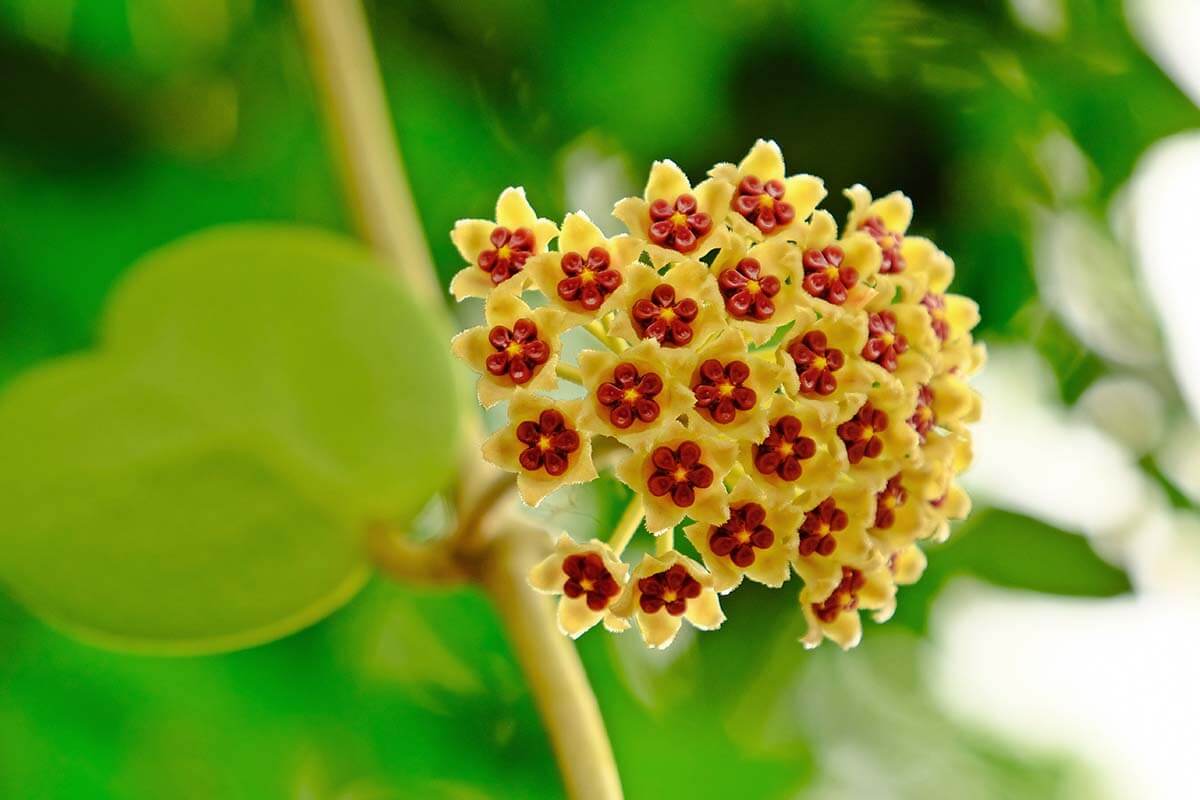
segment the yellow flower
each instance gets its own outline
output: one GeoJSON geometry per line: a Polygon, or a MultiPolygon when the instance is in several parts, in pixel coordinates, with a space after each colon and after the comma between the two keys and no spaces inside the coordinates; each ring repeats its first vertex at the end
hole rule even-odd
{"type": "Polygon", "coordinates": [[[864,232],[850,230],[839,242],[836,223],[827,211],[816,211],[800,234],[798,251],[800,258],[797,274],[798,301],[822,316],[861,309],[877,294],[873,286],[882,262],[881,250],[872,237],[864,232]]]}
{"type": "Polygon", "coordinates": [[[556,366],[560,350],[559,335],[563,329],[565,318],[562,312],[548,307],[532,310],[509,290],[492,292],[485,304],[485,325],[469,329],[457,335],[451,342],[452,351],[481,376],[477,385],[478,400],[486,409],[506,399],[519,389],[542,391],[554,389],[557,385],[556,366]]]}
{"type": "Polygon", "coordinates": [[[760,441],[767,433],[767,403],[779,384],[781,367],[758,356],[749,354],[741,334],[737,330],[728,329],[698,352],[689,380],[693,401],[688,423],[697,430],[726,435],[733,438],[760,441]]]}
{"type": "Polygon", "coordinates": [[[873,199],[867,187],[857,184],[844,192],[852,204],[847,224],[847,231],[864,231],[873,237],[881,249],[882,257],[877,286],[881,294],[891,297],[897,294],[905,301],[918,301],[924,276],[915,272],[912,268],[919,249],[924,246],[921,240],[906,235],[913,216],[912,201],[898,190],[880,199],[873,199]]]}
{"type": "Polygon", "coordinates": [[[873,389],[867,392],[865,402],[837,426],[837,434],[845,447],[851,474],[868,486],[881,486],[894,471],[918,461],[920,441],[916,431],[908,422],[915,410],[915,389],[903,396],[873,389]]]}
{"type": "Polygon", "coordinates": [[[836,434],[835,405],[804,400],[794,400],[776,393],[767,411],[768,435],[758,441],[742,440],[740,447],[740,462],[744,471],[763,491],[771,504],[781,506],[826,497],[832,489],[838,477],[848,469],[844,447],[836,434]]]}
{"type": "Polygon", "coordinates": [[[628,273],[628,279],[615,303],[619,312],[610,329],[611,335],[633,342],[650,339],[665,348],[698,348],[724,326],[723,304],[715,280],[701,262],[686,260],[675,264],[662,275],[643,265],[632,265],[628,273]]]}
{"type": "Polygon", "coordinates": [[[564,532],[556,542],[554,552],[532,568],[528,582],[535,589],[546,594],[561,596],[557,613],[558,625],[561,631],[572,638],[577,638],[602,620],[606,628],[613,632],[621,632],[629,627],[627,620],[612,613],[611,608],[624,588],[629,567],[617,557],[605,543],[594,539],[585,544],[577,543],[564,532]]]}
{"type": "Polygon", "coordinates": [[[711,272],[716,278],[730,326],[742,331],[749,340],[759,345],[766,343],[779,328],[795,320],[797,307],[795,274],[798,263],[798,254],[795,248],[780,237],[748,248],[740,241],[732,242],[721,250],[712,263],[711,272]]]}
{"type": "MultiPolygon", "coordinates": [[[[782,386],[793,398],[826,401],[845,408],[861,402],[861,394],[871,388],[875,378],[866,368],[867,364],[860,354],[867,341],[867,327],[865,315],[841,314],[826,316],[813,322],[811,311],[799,319],[778,351],[778,357],[784,369],[782,386]]],[[[898,382],[889,379],[888,388],[897,392],[898,382]]]]}
{"type": "Polygon", "coordinates": [[[929,381],[933,374],[938,342],[930,326],[927,312],[921,305],[910,303],[889,303],[878,296],[867,305],[867,340],[859,354],[868,364],[866,368],[876,382],[887,383],[898,381],[903,387],[912,387],[929,381]]]}
{"type": "Polygon", "coordinates": [[[713,583],[712,576],[693,560],[675,551],[670,551],[660,556],[645,555],[634,571],[626,588],[614,607],[614,613],[627,617],[633,616],[647,645],[653,648],[665,648],[673,642],[685,618],[699,630],[715,630],[725,621],[713,583]]]}
{"type": "Polygon", "coordinates": [[[699,259],[714,248],[723,246],[726,239],[724,223],[729,212],[734,186],[726,181],[711,178],[692,188],[686,175],[672,160],[654,161],[642,198],[625,198],[616,204],[613,214],[626,225],[632,235],[647,242],[647,251],[655,267],[660,267],[683,256],[699,259]]]}
{"type": "Polygon", "coordinates": [[[686,383],[694,357],[689,351],[663,348],[652,341],[645,341],[617,355],[609,351],[584,350],[579,356],[579,367],[586,395],[580,419],[581,426],[592,433],[609,436],[634,449],[651,439],[667,425],[686,413],[692,404],[692,394],[686,383]]]}
{"type": "Polygon", "coordinates": [[[803,514],[796,529],[788,533],[785,545],[792,566],[804,582],[810,596],[819,602],[833,592],[841,579],[844,565],[866,570],[881,559],[875,551],[867,532],[873,521],[873,496],[866,488],[852,481],[844,480],[838,484],[828,496],[801,506],[803,514]]]}
{"type": "Polygon", "coordinates": [[[858,609],[874,610],[873,618],[878,622],[886,621],[894,611],[896,587],[893,577],[886,564],[880,563],[868,567],[842,566],[840,581],[832,592],[824,596],[807,586],[801,591],[800,602],[809,629],[801,640],[806,648],[815,648],[826,637],[847,650],[858,645],[862,632],[858,609]]]}
{"type": "Polygon", "coordinates": [[[597,476],[591,455],[590,437],[579,429],[578,421],[582,401],[558,401],[521,391],[513,397],[508,409],[509,424],[488,438],[483,445],[483,458],[507,471],[517,473],[517,488],[525,504],[535,508],[544,497],[562,486],[590,481],[597,476]]]}
{"type": "Polygon", "coordinates": [[[889,568],[893,575],[894,582],[899,586],[911,585],[917,582],[922,575],[927,565],[927,557],[918,544],[912,544],[891,555],[888,561],[889,568]]]}
{"type": "Polygon", "coordinates": [[[872,510],[873,519],[869,531],[873,543],[884,557],[890,557],[920,539],[927,538],[934,533],[937,522],[927,501],[930,497],[929,475],[915,470],[900,470],[889,478],[883,488],[874,495],[872,510]]]}
{"type": "Polygon", "coordinates": [[[720,594],[726,594],[739,586],[744,577],[774,588],[781,587],[790,574],[788,544],[799,524],[801,512],[797,506],[774,506],[757,486],[747,478],[742,478],[730,493],[730,513],[721,525],[698,522],[684,528],[685,534],[695,547],[713,577],[713,588],[720,594]]]}
{"type": "Polygon", "coordinates": [[[756,241],[769,237],[792,238],[827,193],[822,179],[802,173],[785,178],[786,169],[781,150],[775,142],[759,139],[739,164],[721,163],[711,168],[709,175],[733,185],[735,189],[731,202],[732,212],[726,220],[736,235],[756,241]]]}
{"type": "Polygon", "coordinates": [[[719,524],[728,517],[728,496],[722,480],[732,467],[736,459],[737,445],[727,438],[702,434],[685,428],[677,422],[671,422],[644,448],[635,451],[616,468],[617,477],[641,495],[644,499],[646,528],[655,535],[673,528],[686,515],[697,521],[719,524]]]}
{"type": "Polygon", "coordinates": [[[502,192],[497,202],[495,221],[474,219],[459,220],[456,224],[450,238],[469,265],[458,273],[451,282],[450,289],[455,298],[460,301],[467,297],[487,297],[496,286],[503,284],[519,291],[525,284],[524,268],[530,258],[545,251],[549,243],[558,233],[557,226],[550,220],[538,217],[528,202],[523,187],[509,187],[502,192]]]}
{"type": "Polygon", "coordinates": [[[551,305],[565,312],[570,323],[577,324],[604,316],[613,306],[630,266],[636,262],[642,251],[642,242],[626,235],[606,238],[597,226],[582,211],[566,215],[557,243],[557,250],[533,257],[526,266],[526,271],[535,286],[548,300],[551,305]]]}
{"type": "Polygon", "coordinates": [[[939,374],[946,373],[955,375],[961,378],[966,378],[976,374],[982,369],[987,359],[986,347],[981,343],[975,343],[970,336],[966,335],[943,343],[936,362],[935,372],[939,374]]]}
{"type": "Polygon", "coordinates": [[[930,537],[933,542],[944,542],[949,536],[949,521],[964,519],[969,515],[971,508],[971,501],[968,495],[957,482],[951,482],[944,495],[929,502],[936,515],[938,521],[936,529],[930,537]]]}

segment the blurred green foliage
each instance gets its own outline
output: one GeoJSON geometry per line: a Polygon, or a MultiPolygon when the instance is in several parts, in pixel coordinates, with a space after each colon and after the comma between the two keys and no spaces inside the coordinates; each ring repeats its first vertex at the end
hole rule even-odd
{"type": "MultiPolygon", "coordinates": [[[[739,157],[758,135],[778,139],[793,169],[825,176],[835,214],[847,207],[836,191],[859,180],[878,192],[901,187],[915,199],[917,232],[934,236],[958,263],[957,289],[981,301],[983,338],[1028,340],[1051,359],[1064,397],[1073,400],[1105,367],[1103,360],[1044,314],[1032,271],[1033,208],[1066,208],[1099,219],[1149,143],[1200,122],[1200,114],[1133,42],[1117,0],[1063,0],[1064,31],[1047,37],[1018,25],[1004,4],[954,0],[844,0],[548,4],[467,1],[369,4],[396,124],[426,230],[444,281],[459,267],[446,233],[459,216],[487,216],[501,187],[523,183],[539,213],[564,213],[568,154],[588,148],[626,163],[630,189],[651,159],[671,156],[695,177],[714,162],[739,157]],[[1068,191],[1039,148],[1054,133],[1073,138],[1087,163],[1084,179],[1068,191]]],[[[562,796],[552,758],[518,671],[490,608],[474,593],[434,594],[375,584],[327,622],[264,648],[228,655],[169,661],[114,655],[67,640],[0,599],[0,796],[27,798],[457,798],[562,796]]],[[[295,29],[282,0],[0,0],[0,385],[31,364],[95,344],[104,299],[131,262],[179,236],[223,222],[269,219],[348,229],[295,29]]],[[[832,797],[869,793],[837,760],[850,750],[880,768],[886,787],[900,797],[936,797],[950,785],[978,798],[1087,796],[1074,767],[1014,751],[942,716],[918,663],[929,606],[950,576],[967,574],[1007,587],[1106,597],[1128,588],[1124,576],[1097,558],[1082,538],[1008,513],[982,510],[970,521],[971,533],[931,552],[928,579],[902,591],[896,625],[870,629],[855,655],[801,651],[794,593],[746,590],[729,599],[729,621],[720,635],[680,641],[668,654],[647,653],[630,638],[588,634],[579,645],[611,729],[630,798],[672,789],[691,796],[832,797]]],[[[566,501],[601,525],[619,514],[620,494],[602,489],[566,501]]]]}

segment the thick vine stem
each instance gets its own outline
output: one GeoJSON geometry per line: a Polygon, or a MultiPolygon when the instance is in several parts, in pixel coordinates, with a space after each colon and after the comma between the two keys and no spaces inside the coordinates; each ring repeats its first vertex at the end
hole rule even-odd
{"type": "MultiPolygon", "coordinates": [[[[384,529],[371,529],[368,540],[372,558],[383,573],[404,580],[452,582],[462,577],[479,581],[494,602],[523,669],[557,757],[568,795],[576,800],[620,800],[622,793],[613,755],[597,703],[573,644],[558,631],[550,601],[532,591],[525,580],[530,568],[550,545],[548,534],[526,523],[506,522],[491,512],[507,487],[496,480],[479,492],[462,487],[459,525],[447,538],[426,545],[409,542],[384,529]]],[[[436,310],[443,308],[443,299],[402,167],[363,10],[358,0],[293,0],[341,166],[345,191],[362,237],[391,264],[420,299],[436,310]]],[[[472,413],[464,422],[473,453],[463,472],[477,477],[497,472],[489,465],[480,465],[478,455],[479,419],[472,413]]]]}
{"type": "Polygon", "coordinates": [[[549,734],[569,797],[579,800],[619,800],[623,797],[614,758],[595,696],[571,640],[560,633],[551,621],[553,612],[550,599],[531,591],[525,579],[530,569],[548,550],[549,541],[544,531],[515,521],[505,534],[494,538],[480,566],[480,578],[505,626],[533,692],[534,699],[549,734]]]}

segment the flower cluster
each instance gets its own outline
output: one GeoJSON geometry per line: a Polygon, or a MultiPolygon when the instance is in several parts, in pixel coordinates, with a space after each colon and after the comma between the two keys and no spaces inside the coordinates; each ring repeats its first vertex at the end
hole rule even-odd
{"type": "Polygon", "coordinates": [[[460,220],[451,237],[468,264],[451,283],[456,298],[484,297],[486,324],[457,335],[452,348],[479,376],[478,397],[485,408],[508,400],[508,423],[484,444],[484,458],[514,474],[523,501],[532,506],[560,487],[596,478],[591,445],[603,436],[625,453],[615,474],[635,492],[633,504],[610,541],[577,542],[565,534],[529,578],[535,589],[560,596],[559,626],[574,637],[603,620],[609,630],[624,630],[634,619],[649,646],[666,647],[686,620],[699,629],[715,629],[725,620],[718,600],[746,579],[777,588],[797,574],[808,647],[828,638],[847,649],[861,639],[860,608],[884,621],[894,610],[897,586],[917,581],[926,563],[919,543],[948,536],[949,521],[966,516],[970,502],[955,479],[972,458],[967,424],[979,418],[981,400],[965,381],[983,365],[984,350],[971,339],[979,314],[972,300],[946,292],[953,276],[953,261],[928,239],[909,234],[912,203],[899,191],[876,199],[861,185],[846,191],[852,207],[843,229],[819,205],[827,194],[820,178],[787,174],[778,145],[759,140],[740,164],[720,163],[695,187],[671,160],[654,163],[642,197],[621,199],[613,211],[630,233],[609,238],[582,213],[567,214],[560,227],[534,213],[520,188],[501,194],[494,221],[460,220]],[[560,336],[581,326],[600,344],[579,354],[577,366],[560,362],[560,336]],[[630,569],[621,554],[642,520],[657,546],[630,569]],[[567,402],[547,396],[562,378],[579,384],[585,396],[567,402]],[[675,548],[675,528],[682,531],[695,558],[675,548]]]}

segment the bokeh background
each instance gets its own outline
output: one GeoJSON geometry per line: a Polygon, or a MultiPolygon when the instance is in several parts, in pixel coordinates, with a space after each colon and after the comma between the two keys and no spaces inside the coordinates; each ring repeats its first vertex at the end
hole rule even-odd
{"type": "MultiPolygon", "coordinates": [[[[633,634],[587,634],[579,646],[607,719],[629,797],[880,798],[1195,798],[1194,748],[1200,739],[1200,382],[1197,220],[1200,216],[1200,5],[1191,0],[814,0],[795,2],[426,3],[368,2],[397,130],[427,234],[444,282],[460,267],[447,235],[458,216],[488,216],[500,188],[521,183],[545,216],[581,208],[600,221],[616,199],[638,189],[651,159],[672,156],[695,178],[716,161],[737,160],[759,135],[780,141],[790,168],[824,176],[838,217],[848,208],[838,189],[861,180],[878,194],[900,187],[915,199],[915,231],[932,237],[957,260],[956,290],[979,300],[991,362],[977,382],[987,401],[967,482],[977,510],[931,558],[925,580],[902,591],[895,621],[868,629],[860,650],[803,652],[794,592],[745,589],[728,598],[729,621],[718,635],[686,636],[665,654],[647,653],[633,634]]],[[[496,617],[478,593],[417,591],[378,581],[328,621],[277,643],[230,655],[169,661],[113,654],[65,639],[0,596],[0,798],[381,800],[385,798],[556,798],[562,793],[550,749],[496,617]]],[[[37,362],[90,345],[107,292],[136,257],[181,235],[230,220],[287,220],[349,230],[294,20],[282,0],[0,0],[0,386],[37,362]]],[[[551,501],[549,519],[583,538],[610,525],[625,503],[620,487],[603,481],[551,501]]]]}

